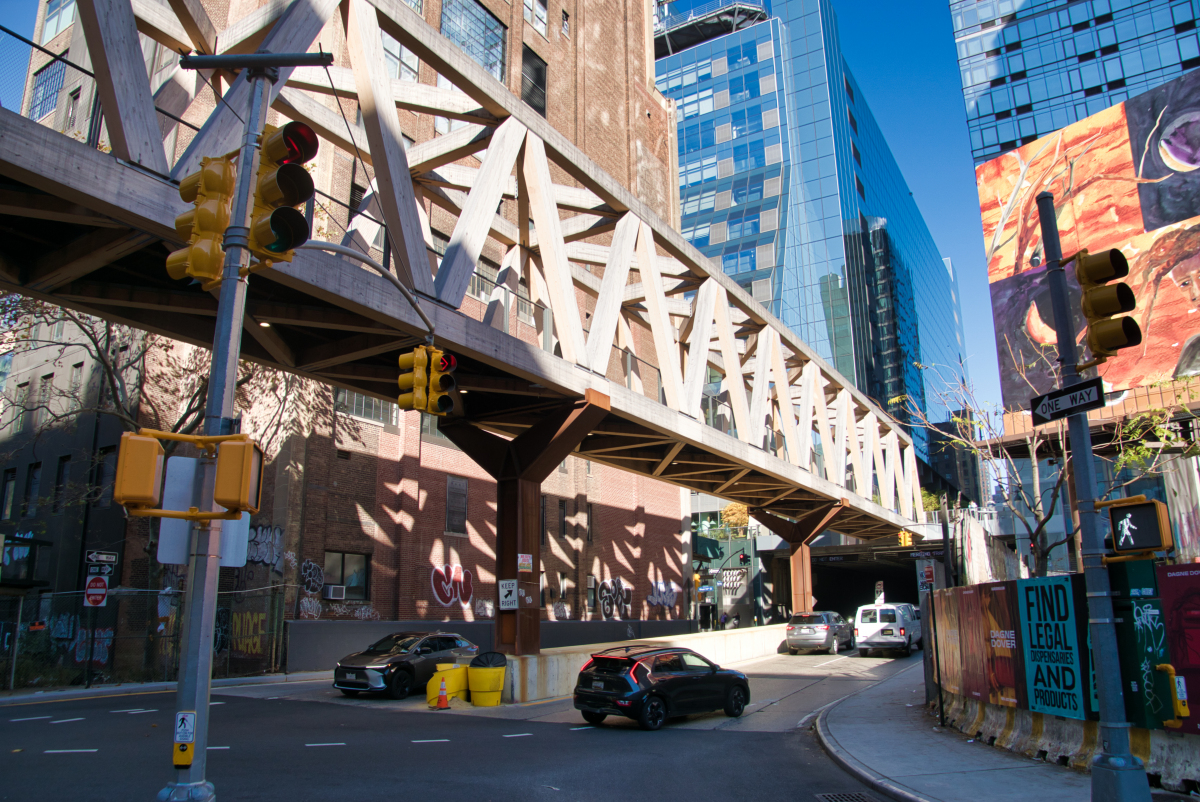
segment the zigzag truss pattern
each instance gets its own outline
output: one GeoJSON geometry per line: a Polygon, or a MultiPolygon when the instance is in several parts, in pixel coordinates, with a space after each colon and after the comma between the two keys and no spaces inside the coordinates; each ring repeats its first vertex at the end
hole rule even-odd
{"type": "MultiPolygon", "coordinates": [[[[340,15],[337,0],[272,1],[218,32],[197,0],[80,0],[81,15],[113,152],[106,155],[6,110],[0,112],[0,174],[29,186],[44,203],[4,201],[0,212],[23,225],[72,223],[83,231],[78,241],[34,259],[0,259],[0,285],[36,297],[201,345],[209,343],[216,300],[195,287],[166,279],[160,256],[178,242],[172,219],[184,209],[171,182],[195,169],[202,156],[235,149],[250,88],[246,76],[235,77],[180,159],[169,165],[135,30],[171,48],[223,53],[316,51],[318,37],[330,22],[344,26],[348,68],[286,70],[272,90],[272,107],[285,117],[310,124],[326,142],[371,164],[378,211],[388,230],[397,277],[423,298],[441,342],[464,358],[475,374],[464,379],[467,412],[481,427],[516,435],[547,407],[592,388],[611,396],[612,413],[578,448],[580,456],[798,519],[848,499],[834,528],[864,538],[892,535],[915,520],[924,522],[913,442],[895,423],[668,225],[401,0],[345,0],[340,15]],[[390,79],[380,34],[389,33],[457,89],[390,79]],[[396,108],[463,122],[448,133],[404,148],[396,108]],[[486,305],[467,293],[488,238],[504,247],[503,267],[486,305]],[[439,267],[423,198],[458,217],[439,267]],[[519,282],[542,313],[521,332],[510,303],[519,282]],[[363,125],[350,124],[326,102],[329,96],[358,99],[363,125]],[[723,412],[714,429],[709,396],[717,380],[723,412]],[[505,199],[517,201],[517,224],[496,213],[505,199]],[[551,164],[577,185],[554,184],[551,164]],[[478,167],[459,163],[477,155],[478,167]]],[[[422,336],[421,322],[379,277],[339,258],[306,250],[294,262],[251,277],[243,357],[384,399],[394,396],[394,355],[422,336]]]]}

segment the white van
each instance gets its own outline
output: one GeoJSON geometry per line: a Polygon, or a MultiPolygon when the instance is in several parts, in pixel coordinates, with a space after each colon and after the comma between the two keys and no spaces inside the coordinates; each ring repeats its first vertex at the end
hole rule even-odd
{"type": "Polygon", "coordinates": [[[855,639],[860,656],[869,656],[871,651],[897,650],[908,656],[915,646],[919,646],[922,638],[922,630],[919,615],[910,604],[875,604],[859,607],[855,617],[855,639]]]}

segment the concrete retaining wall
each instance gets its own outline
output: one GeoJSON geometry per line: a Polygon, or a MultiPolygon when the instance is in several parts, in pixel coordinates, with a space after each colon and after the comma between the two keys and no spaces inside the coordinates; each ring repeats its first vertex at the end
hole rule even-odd
{"type": "MultiPolygon", "coordinates": [[[[441,630],[458,633],[488,652],[493,648],[494,623],[490,621],[470,622],[305,620],[286,621],[287,644],[285,668],[287,672],[332,670],[335,662],[345,655],[362,650],[375,641],[393,632],[408,630],[425,632],[441,630]]],[[[541,622],[541,644],[543,649],[557,648],[642,638],[686,634],[694,630],[697,622],[686,620],[636,620],[632,621],[591,621],[541,622]]]]}
{"type": "MultiPolygon", "coordinates": [[[[570,695],[573,691],[578,672],[594,652],[626,643],[613,642],[545,649],[542,654],[510,658],[503,697],[504,702],[527,702],[570,695]]],[[[713,632],[673,635],[638,639],[642,642],[689,648],[718,664],[723,665],[781,653],[786,639],[786,625],[777,625],[713,632]]]]}
{"type": "MultiPolygon", "coordinates": [[[[1071,719],[999,706],[945,692],[943,698],[947,724],[986,743],[1034,758],[1069,766],[1087,772],[1099,748],[1097,722],[1071,719]]],[[[1170,731],[1131,728],[1132,752],[1146,764],[1148,774],[1159,776],[1162,787],[1170,790],[1187,792],[1200,787],[1200,737],[1170,731]]],[[[937,698],[930,703],[931,711],[937,713],[937,698]]]]}

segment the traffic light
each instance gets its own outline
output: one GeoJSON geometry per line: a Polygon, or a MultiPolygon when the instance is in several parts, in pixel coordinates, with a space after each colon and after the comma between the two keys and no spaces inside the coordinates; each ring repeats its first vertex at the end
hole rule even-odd
{"type": "Polygon", "coordinates": [[[217,450],[217,463],[213,497],[215,502],[228,510],[255,513],[259,512],[261,496],[263,453],[258,444],[250,440],[232,440],[219,443],[217,450]]]}
{"type": "Polygon", "coordinates": [[[900,547],[912,547],[913,544],[912,533],[906,530],[901,530],[898,535],[899,543],[900,547]]]}
{"type": "Polygon", "coordinates": [[[739,563],[742,565],[748,565],[751,561],[750,555],[743,553],[739,555],[739,563]]]}
{"type": "Polygon", "coordinates": [[[1108,506],[1112,533],[1112,550],[1118,554],[1142,554],[1155,551],[1164,551],[1173,548],[1173,535],[1166,504],[1155,499],[1147,500],[1142,496],[1129,501],[1122,500],[1108,506]]]}
{"type": "Polygon", "coordinates": [[[199,280],[206,291],[220,284],[225,255],[222,245],[225,230],[229,226],[230,208],[236,181],[236,171],[230,158],[203,158],[199,171],[184,178],[180,183],[179,194],[184,201],[194,203],[195,208],[177,217],[175,223],[177,234],[190,244],[169,254],[166,263],[167,271],[171,278],[178,280],[188,277],[199,280]]]}
{"type": "Polygon", "coordinates": [[[428,376],[427,372],[429,356],[425,346],[418,346],[409,353],[401,354],[398,360],[401,372],[398,378],[398,386],[402,393],[396,398],[400,409],[427,410],[427,396],[428,376]]]}
{"type": "Polygon", "coordinates": [[[1095,361],[1087,366],[1102,362],[1122,348],[1132,347],[1142,343],[1142,334],[1138,323],[1130,316],[1112,317],[1116,315],[1133,311],[1136,307],[1136,299],[1130,287],[1123,282],[1108,283],[1126,277],[1129,272],[1128,262],[1120,250],[1114,249],[1090,255],[1085,248],[1075,258],[1075,272],[1082,291],[1082,311],[1087,321],[1087,342],[1095,361]]]}
{"type": "Polygon", "coordinates": [[[454,375],[457,365],[456,358],[451,354],[447,354],[438,349],[427,345],[429,372],[428,403],[426,409],[430,414],[445,416],[453,409],[453,399],[449,396],[450,392],[456,389],[457,385],[454,375]]]}
{"type": "Polygon", "coordinates": [[[159,506],[161,498],[164,461],[164,450],[156,437],[138,435],[132,432],[124,432],[121,438],[113,490],[113,500],[123,506],[155,508],[159,506]]]}
{"type": "Polygon", "coordinates": [[[294,248],[308,240],[310,232],[306,217],[294,207],[303,204],[313,197],[315,188],[311,176],[302,165],[316,156],[319,144],[315,131],[303,123],[289,122],[281,128],[266,125],[260,137],[260,162],[252,199],[253,207],[249,238],[249,250],[258,263],[257,267],[269,267],[274,262],[292,260],[294,248]]]}

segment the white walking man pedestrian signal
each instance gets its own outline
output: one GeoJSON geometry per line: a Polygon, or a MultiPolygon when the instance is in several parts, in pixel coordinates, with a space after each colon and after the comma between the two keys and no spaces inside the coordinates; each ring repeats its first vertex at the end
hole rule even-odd
{"type": "Polygon", "coordinates": [[[1131,547],[1135,546],[1133,533],[1139,528],[1132,523],[1132,513],[1126,513],[1117,524],[1117,528],[1119,533],[1118,548],[1127,547],[1131,547]]]}
{"type": "Polygon", "coordinates": [[[1106,505],[1111,527],[1111,549],[1118,554],[1133,554],[1148,555],[1152,552],[1172,549],[1173,543],[1171,524],[1165,503],[1157,500],[1147,500],[1142,496],[1129,499],[1120,499],[1106,505]]]}

